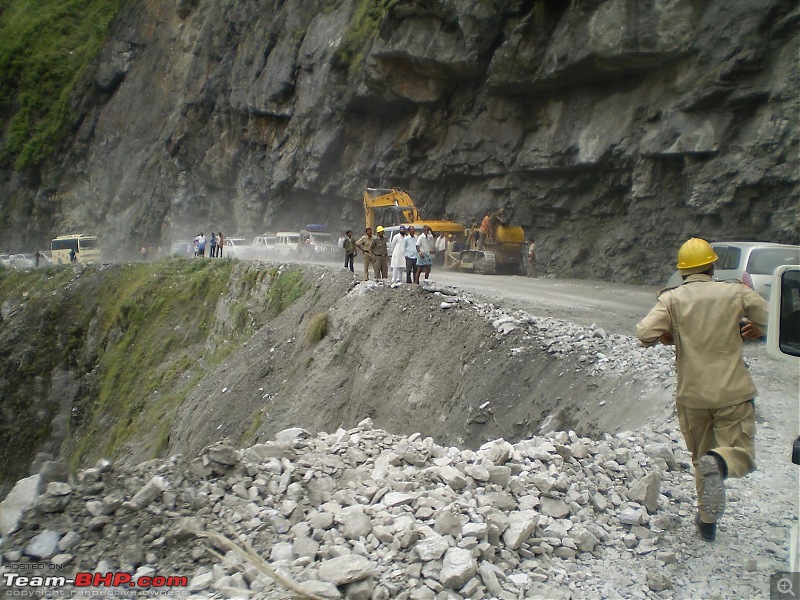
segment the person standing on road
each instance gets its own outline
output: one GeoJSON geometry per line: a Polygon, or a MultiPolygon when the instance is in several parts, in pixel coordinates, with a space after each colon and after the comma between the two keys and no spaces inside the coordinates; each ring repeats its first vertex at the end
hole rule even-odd
{"type": "Polygon", "coordinates": [[[369,250],[373,237],[372,228],[368,227],[365,230],[365,235],[360,238],[356,241],[356,247],[362,251],[364,272],[364,281],[369,281],[369,268],[371,261],[370,250],[369,250]]]}
{"type": "Polygon", "coordinates": [[[536,253],[536,247],[533,238],[530,238],[528,241],[529,246],[527,252],[527,277],[537,278],[536,253]]]}
{"type": "Polygon", "coordinates": [[[369,250],[373,263],[374,276],[376,281],[388,278],[388,249],[387,240],[384,236],[384,227],[379,225],[376,229],[377,236],[371,239],[369,250]]]}
{"type": "Polygon", "coordinates": [[[206,240],[202,231],[195,239],[197,246],[197,256],[201,257],[205,257],[205,250],[206,240]]]}
{"type": "Polygon", "coordinates": [[[352,236],[352,231],[347,229],[345,236],[342,240],[342,247],[345,253],[345,258],[344,267],[354,272],[354,258],[357,252],[356,241],[352,236]]]}
{"type": "Polygon", "coordinates": [[[392,282],[402,283],[403,273],[406,268],[406,263],[404,251],[406,232],[405,226],[401,225],[397,233],[393,238],[391,244],[391,260],[390,265],[392,272],[392,282]]]}
{"type": "Polygon", "coordinates": [[[221,258],[223,254],[224,238],[222,233],[221,231],[217,233],[217,257],[221,258]]]}
{"type": "Polygon", "coordinates": [[[432,264],[432,254],[435,242],[429,226],[425,225],[423,228],[423,232],[417,239],[416,245],[417,259],[414,283],[419,284],[420,273],[424,271],[425,275],[424,279],[428,282],[432,264]]]}
{"type": "Polygon", "coordinates": [[[726,499],[724,481],[728,477],[743,477],[755,470],[755,414],[753,401],[757,391],[743,358],[743,339],[752,340],[762,337],[767,323],[767,302],[756,292],[740,282],[717,282],[713,280],[714,263],[718,258],[708,241],[692,237],[679,249],[677,266],[683,278],[683,285],[662,291],[655,306],[637,326],[637,338],[645,344],[674,344],[676,348],[677,382],[676,400],[679,424],[694,464],[698,504],[695,522],[703,541],[715,541],[716,524],[724,512],[726,499]]]}
{"type": "Polygon", "coordinates": [[[416,261],[417,257],[416,244],[417,237],[415,232],[415,228],[413,225],[409,225],[406,236],[403,241],[403,253],[405,258],[406,278],[406,283],[413,283],[413,280],[416,268],[416,261]]]}
{"type": "Polygon", "coordinates": [[[210,245],[210,257],[213,258],[216,256],[217,246],[217,239],[214,232],[212,230],[209,243],[210,245]]]}
{"type": "Polygon", "coordinates": [[[447,239],[445,233],[441,232],[435,241],[435,255],[436,261],[438,266],[443,266],[445,261],[445,255],[447,243],[447,239]]]}
{"type": "Polygon", "coordinates": [[[40,251],[37,250],[34,255],[35,263],[35,268],[38,268],[40,264],[40,260],[42,255],[40,251]]]}

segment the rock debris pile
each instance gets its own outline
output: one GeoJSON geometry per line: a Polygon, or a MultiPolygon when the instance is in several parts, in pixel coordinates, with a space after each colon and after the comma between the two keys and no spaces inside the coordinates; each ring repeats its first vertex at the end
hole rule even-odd
{"type": "Polygon", "coordinates": [[[404,437],[377,430],[367,418],[355,428],[313,436],[298,428],[281,431],[274,440],[242,450],[220,441],[192,460],[179,456],[126,468],[103,461],[69,481],[62,470],[52,469],[33,478],[41,494],[26,480],[32,505],[3,543],[4,572],[28,561],[43,561],[64,572],[121,570],[141,575],[186,575],[190,592],[201,597],[269,599],[287,597],[289,592],[232,551],[217,548],[219,557],[209,552],[202,532],[219,532],[239,543],[248,543],[271,567],[314,597],[366,599],[640,597],[658,592],[669,598],[676,555],[668,543],[674,529],[692,516],[688,452],[675,449],[678,432],[645,430],[594,440],[563,431],[512,443],[496,439],[475,451],[441,446],[416,434],[404,437]]]}
{"type": "Polygon", "coordinates": [[[536,316],[522,310],[508,311],[491,303],[477,301],[468,294],[453,288],[432,284],[424,288],[441,299],[440,308],[445,310],[460,307],[472,309],[489,322],[500,336],[506,336],[514,332],[524,342],[535,345],[538,350],[559,358],[574,357],[592,375],[606,374],[617,375],[636,373],[643,378],[670,387],[674,385],[675,365],[674,349],[668,346],[660,345],[644,348],[632,337],[609,333],[596,325],[582,326],[562,319],[536,316]]]}

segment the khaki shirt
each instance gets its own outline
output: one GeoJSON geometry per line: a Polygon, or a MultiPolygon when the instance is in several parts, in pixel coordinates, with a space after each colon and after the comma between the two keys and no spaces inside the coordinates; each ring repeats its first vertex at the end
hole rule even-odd
{"type": "Polygon", "coordinates": [[[356,246],[361,249],[363,253],[368,254],[371,241],[374,238],[364,235],[356,241],[356,246]]]}
{"type": "Polygon", "coordinates": [[[654,343],[664,331],[673,333],[676,350],[677,372],[676,402],[690,408],[715,409],[735,405],[751,399],[758,393],[742,356],[743,342],[740,331],[740,320],[746,317],[755,323],[762,331],[766,331],[768,304],[760,295],[740,282],[715,282],[707,274],[695,274],[687,277],[681,286],[662,292],[655,306],[637,326],[637,338],[644,343],[654,343]]]}
{"type": "Polygon", "coordinates": [[[387,239],[379,235],[373,237],[371,243],[369,247],[370,254],[378,256],[384,256],[388,255],[387,239]]]}

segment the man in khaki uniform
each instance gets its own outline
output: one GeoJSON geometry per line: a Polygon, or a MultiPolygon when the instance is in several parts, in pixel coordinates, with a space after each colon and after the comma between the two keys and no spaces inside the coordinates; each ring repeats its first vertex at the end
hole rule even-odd
{"type": "Polygon", "coordinates": [[[365,235],[359,238],[356,242],[356,247],[362,251],[364,272],[364,281],[369,280],[369,267],[371,260],[370,252],[369,250],[371,242],[373,238],[373,233],[371,228],[367,227],[365,231],[365,235]]]}
{"type": "Polygon", "coordinates": [[[684,280],[682,285],[661,292],[655,306],[637,326],[637,336],[642,343],[651,344],[659,341],[676,346],[677,376],[676,400],[679,423],[694,464],[699,509],[695,522],[703,540],[714,541],[716,533],[716,522],[722,516],[725,506],[724,478],[742,477],[755,470],[755,417],[753,399],[757,392],[742,356],[743,339],[758,339],[766,329],[768,305],[761,296],[740,282],[714,282],[713,263],[719,258],[706,240],[691,238],[680,248],[677,266],[684,280]]]}
{"type": "Polygon", "coordinates": [[[388,253],[387,240],[384,236],[384,229],[381,225],[376,228],[377,236],[371,239],[369,250],[373,263],[374,276],[376,280],[379,280],[388,278],[388,253]]]}

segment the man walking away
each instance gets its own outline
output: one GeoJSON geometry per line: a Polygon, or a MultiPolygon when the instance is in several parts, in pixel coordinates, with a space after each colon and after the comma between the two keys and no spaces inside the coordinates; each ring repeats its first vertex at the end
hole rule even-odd
{"type": "Polygon", "coordinates": [[[362,251],[363,257],[364,281],[369,280],[369,267],[371,260],[370,252],[369,250],[371,242],[373,238],[373,233],[371,228],[367,227],[365,230],[365,235],[360,238],[356,241],[356,247],[362,251]]]}
{"type": "Polygon", "coordinates": [[[423,232],[417,239],[416,245],[417,255],[417,262],[415,274],[414,283],[419,284],[419,278],[422,271],[425,273],[425,281],[428,281],[432,264],[432,250],[435,243],[429,227],[426,224],[423,228],[423,232]]]}
{"type": "Polygon", "coordinates": [[[753,401],[757,392],[743,358],[743,339],[758,339],[766,329],[768,304],[760,295],[740,282],[717,282],[713,281],[714,263],[718,258],[708,241],[692,237],[679,249],[677,266],[683,278],[683,285],[662,291],[655,306],[637,326],[637,336],[644,344],[662,343],[675,345],[677,365],[677,411],[680,427],[688,448],[692,454],[698,500],[698,512],[694,521],[703,540],[715,541],[716,524],[723,514],[726,502],[724,480],[728,477],[744,477],[755,469],[755,414],[753,401]]]}
{"type": "Polygon", "coordinates": [[[536,256],[536,247],[533,238],[528,240],[527,263],[527,276],[535,278],[537,277],[536,256]]]}
{"type": "Polygon", "coordinates": [[[352,230],[347,230],[341,244],[345,253],[345,258],[344,267],[349,269],[354,273],[354,258],[357,252],[356,241],[352,236],[352,230]]]}
{"type": "Polygon", "coordinates": [[[377,236],[372,238],[370,245],[369,250],[373,263],[374,276],[376,280],[380,280],[388,278],[388,249],[387,240],[384,236],[384,227],[379,225],[376,229],[377,236]]]}

